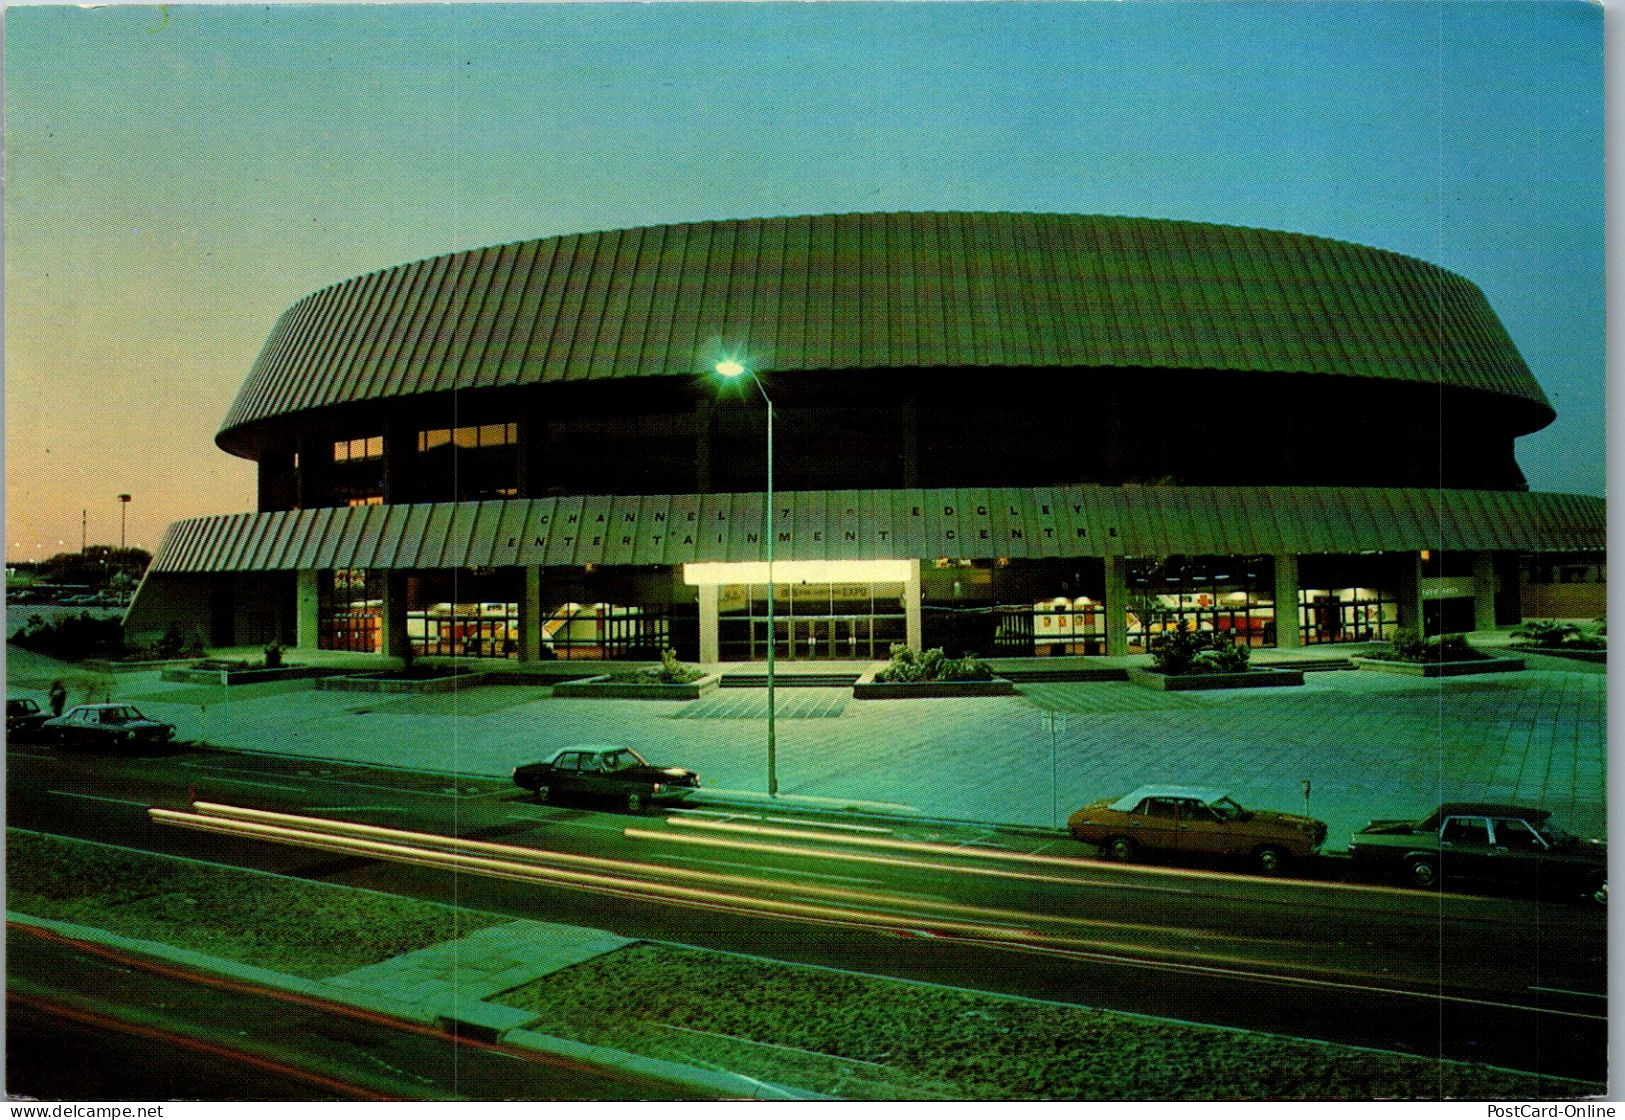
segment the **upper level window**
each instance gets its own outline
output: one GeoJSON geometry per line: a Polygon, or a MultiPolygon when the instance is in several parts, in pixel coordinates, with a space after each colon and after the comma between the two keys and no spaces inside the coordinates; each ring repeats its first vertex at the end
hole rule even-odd
{"type": "Polygon", "coordinates": [[[418,436],[418,451],[424,452],[448,445],[454,445],[459,448],[481,448],[516,445],[518,441],[518,424],[510,422],[419,431],[418,436]]]}
{"type": "Polygon", "coordinates": [[[342,463],[382,458],[383,452],[383,436],[376,436],[336,441],[333,446],[333,462],[342,463]]]}

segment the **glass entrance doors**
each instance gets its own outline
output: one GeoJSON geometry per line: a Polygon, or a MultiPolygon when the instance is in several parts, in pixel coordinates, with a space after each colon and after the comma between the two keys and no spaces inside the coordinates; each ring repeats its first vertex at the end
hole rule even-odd
{"type": "MultiPolygon", "coordinates": [[[[889,656],[891,644],[905,642],[906,626],[902,583],[800,583],[776,585],[773,636],[776,658],[789,660],[872,660],[889,656]]],[[[718,642],[720,658],[730,661],[757,661],[766,659],[769,638],[766,584],[722,585],[719,594],[718,642]]]]}

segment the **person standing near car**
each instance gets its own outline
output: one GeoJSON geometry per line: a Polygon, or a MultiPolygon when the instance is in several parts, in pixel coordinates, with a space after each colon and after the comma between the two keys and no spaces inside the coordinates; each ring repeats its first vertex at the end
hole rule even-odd
{"type": "Polygon", "coordinates": [[[67,697],[67,691],[62,681],[59,679],[54,681],[50,687],[48,694],[50,706],[54,717],[61,717],[67,697]]]}

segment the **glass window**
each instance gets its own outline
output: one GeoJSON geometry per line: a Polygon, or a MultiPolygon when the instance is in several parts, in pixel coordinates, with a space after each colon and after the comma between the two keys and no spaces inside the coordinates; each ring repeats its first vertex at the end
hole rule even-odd
{"type": "Polygon", "coordinates": [[[335,441],[333,448],[333,461],[337,463],[355,462],[381,458],[383,454],[383,436],[375,436],[335,441]]]}
{"type": "Polygon", "coordinates": [[[1441,832],[1441,840],[1450,843],[1479,845],[1486,846],[1490,843],[1489,822],[1487,818],[1477,817],[1454,817],[1448,818],[1441,832]]]}
{"type": "Polygon", "coordinates": [[[1495,835],[1497,844],[1511,849],[1528,850],[1538,850],[1544,848],[1544,843],[1526,822],[1515,818],[1498,818],[1495,822],[1495,835]]]}

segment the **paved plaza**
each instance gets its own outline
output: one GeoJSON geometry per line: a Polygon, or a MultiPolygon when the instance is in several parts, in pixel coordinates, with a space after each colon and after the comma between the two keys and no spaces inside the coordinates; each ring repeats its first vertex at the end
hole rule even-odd
{"type": "MultiPolygon", "coordinates": [[[[1349,670],[1309,672],[1302,687],[1169,694],[1124,681],[1022,683],[1016,696],[972,699],[854,700],[848,688],[778,688],[777,749],[780,795],[788,801],[882,807],[934,817],[1045,827],[1059,826],[1076,805],[1157,781],[1223,786],[1246,806],[1304,810],[1303,782],[1312,783],[1307,811],[1329,823],[1328,850],[1338,850],[1371,817],[1419,817],[1441,799],[1508,801],[1550,808],[1559,824],[1586,835],[1606,835],[1606,676],[1605,667],[1530,655],[1526,671],[1439,681],[1349,670]]],[[[632,744],[654,762],[696,768],[710,794],[762,795],[766,787],[766,690],[724,688],[689,702],[557,698],[545,684],[485,684],[452,693],[405,695],[318,690],[305,680],[223,688],[163,682],[156,670],[78,679],[176,724],[180,737],[228,748],[496,777],[571,742],[632,744]]],[[[38,695],[66,668],[10,648],[10,695],[38,695]]],[[[1504,635],[1476,635],[1474,645],[1493,646],[1504,635]]]]}

